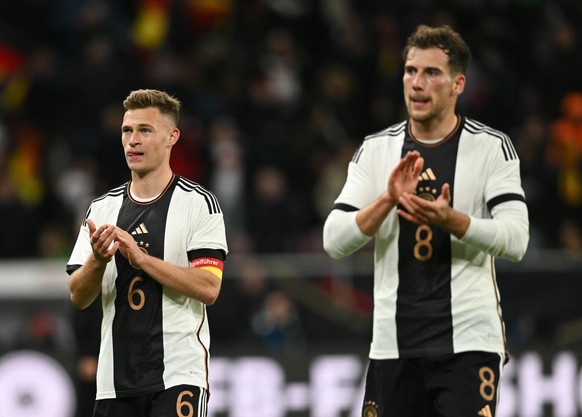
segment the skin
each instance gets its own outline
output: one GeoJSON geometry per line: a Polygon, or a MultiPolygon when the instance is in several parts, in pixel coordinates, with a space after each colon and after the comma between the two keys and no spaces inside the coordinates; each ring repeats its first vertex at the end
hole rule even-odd
{"type": "MultiPolygon", "coordinates": [[[[89,218],[87,222],[92,250],[87,262],[71,275],[69,283],[71,301],[79,310],[88,307],[97,297],[101,289],[103,275],[106,267],[118,250],[136,267],[164,286],[189,297],[196,299],[207,305],[213,304],[217,298],[221,287],[221,279],[209,271],[199,268],[187,268],[177,267],[143,252],[129,233],[113,224],[105,224],[98,226],[89,218]]],[[[161,194],[173,177],[169,161],[172,147],[179,140],[180,132],[175,126],[170,118],[161,114],[157,108],[134,109],[126,111],[121,128],[123,148],[132,179],[130,189],[132,195],[141,198],[152,199],[161,194]]]]}
{"type": "MultiPolygon", "coordinates": [[[[455,128],[457,121],[455,108],[458,97],[464,90],[465,78],[464,74],[452,74],[448,64],[448,57],[445,52],[438,48],[421,49],[412,48],[408,53],[404,68],[403,82],[404,98],[410,120],[411,131],[415,138],[430,140],[444,138],[455,128]]],[[[357,223],[363,233],[368,236],[375,234],[389,213],[400,203],[406,210],[397,209],[400,216],[407,220],[420,225],[424,224],[440,227],[460,239],[466,232],[470,223],[470,217],[450,207],[450,184],[444,184],[439,197],[434,201],[427,201],[414,194],[424,162],[419,152],[415,151],[407,154],[394,169],[389,177],[387,189],[373,202],[359,211],[356,216],[357,223]]]]}

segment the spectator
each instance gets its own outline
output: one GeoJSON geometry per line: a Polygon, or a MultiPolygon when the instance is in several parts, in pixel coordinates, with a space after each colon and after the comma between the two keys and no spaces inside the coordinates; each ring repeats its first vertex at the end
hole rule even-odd
{"type": "Polygon", "coordinates": [[[220,117],[215,119],[210,129],[210,156],[213,161],[210,179],[210,185],[219,200],[225,217],[225,225],[230,235],[237,236],[242,235],[244,228],[244,218],[246,211],[244,190],[246,178],[245,170],[246,170],[244,154],[240,141],[240,132],[235,121],[228,117],[220,117]]]}
{"type": "Polygon", "coordinates": [[[268,349],[274,352],[283,352],[296,351],[305,348],[305,337],[302,323],[293,300],[288,294],[281,290],[277,290],[270,293],[265,299],[261,310],[253,317],[251,325],[254,332],[263,342],[268,349]]]}
{"type": "Polygon", "coordinates": [[[301,196],[296,193],[290,188],[287,178],[279,168],[274,166],[262,166],[255,174],[253,180],[253,187],[247,215],[247,230],[251,236],[255,251],[259,253],[274,253],[291,251],[300,240],[302,232],[306,231],[307,224],[306,215],[307,208],[301,196]]]}
{"type": "Polygon", "coordinates": [[[251,326],[253,318],[261,308],[266,297],[274,288],[273,282],[267,275],[265,266],[257,259],[248,256],[242,266],[239,278],[234,280],[225,280],[223,284],[220,297],[214,306],[208,312],[213,328],[213,338],[217,340],[255,345],[259,341],[251,326]],[[233,327],[233,322],[239,323],[233,327]]]}

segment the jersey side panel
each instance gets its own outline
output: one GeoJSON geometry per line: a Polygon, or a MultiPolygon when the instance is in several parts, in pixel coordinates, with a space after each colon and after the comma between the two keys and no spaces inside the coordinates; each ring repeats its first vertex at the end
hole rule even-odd
{"type": "MultiPolygon", "coordinates": [[[[453,280],[451,288],[453,302],[454,334],[455,352],[481,350],[500,353],[505,351],[504,325],[501,313],[500,298],[496,280],[494,265],[494,257],[476,248],[462,243],[452,237],[453,249],[453,280]]],[[[492,218],[487,206],[487,198],[496,196],[509,190],[514,193],[523,193],[519,185],[508,189],[507,181],[500,181],[505,164],[514,165],[511,161],[503,162],[502,137],[489,135],[485,126],[480,124],[478,129],[474,124],[466,125],[462,133],[459,150],[463,157],[458,160],[457,169],[459,176],[468,180],[460,182],[455,191],[455,208],[476,218],[492,218]]],[[[511,182],[519,184],[519,172],[516,179],[511,182]]]]}
{"type": "MultiPolygon", "coordinates": [[[[113,354],[113,343],[110,330],[115,316],[114,302],[117,296],[115,284],[117,273],[117,264],[114,257],[108,264],[105,270],[102,283],[102,294],[101,299],[94,302],[101,302],[103,313],[101,328],[101,340],[99,358],[99,364],[97,376],[97,398],[115,397],[113,354]]],[[[120,187],[109,192],[107,196],[95,200],[91,205],[80,231],[78,242],[73,251],[72,262],[77,253],[83,253],[78,260],[80,264],[84,263],[92,250],[89,240],[89,231],[85,221],[90,218],[95,224],[97,228],[104,224],[116,224],[118,214],[124,198],[125,187],[120,187]]]]}
{"type": "MultiPolygon", "coordinates": [[[[397,272],[398,254],[398,246],[392,243],[398,238],[399,229],[398,222],[398,216],[394,210],[387,217],[375,235],[375,246],[374,295],[375,299],[374,308],[373,334],[369,354],[371,358],[398,357],[398,351],[395,316],[396,308],[396,296],[399,283],[399,277],[397,272]]],[[[405,127],[403,123],[387,129],[380,134],[369,137],[364,141],[359,160],[352,162],[354,169],[358,168],[364,173],[360,182],[351,184],[354,194],[362,193],[361,188],[365,188],[368,196],[365,204],[369,203],[388,188],[388,179],[392,169],[400,160],[405,127]]]]}
{"type": "MultiPolygon", "coordinates": [[[[166,336],[165,342],[166,348],[164,380],[167,387],[183,384],[195,385],[208,389],[208,368],[210,337],[205,304],[165,288],[163,303],[163,319],[166,336]]],[[[217,249],[227,252],[225,232],[222,212],[213,194],[194,182],[181,179],[175,191],[175,196],[170,207],[167,221],[166,250],[167,261],[183,267],[189,267],[189,252],[202,249],[217,249]]]]}

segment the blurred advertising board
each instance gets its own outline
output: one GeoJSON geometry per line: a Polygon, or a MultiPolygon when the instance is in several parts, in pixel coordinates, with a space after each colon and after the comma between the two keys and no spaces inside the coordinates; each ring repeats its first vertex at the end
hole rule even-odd
{"type": "MultiPolygon", "coordinates": [[[[325,349],[318,348],[312,351],[274,356],[250,352],[234,355],[215,355],[211,361],[211,392],[208,417],[359,417],[367,361],[365,354],[357,353],[325,353],[325,349]]],[[[505,368],[497,417],[571,417],[582,416],[582,352],[564,351],[553,352],[529,350],[514,356],[505,368]]],[[[74,417],[75,392],[73,376],[69,373],[67,364],[58,361],[49,354],[28,350],[7,352],[0,357],[0,417],[74,417]]]]}

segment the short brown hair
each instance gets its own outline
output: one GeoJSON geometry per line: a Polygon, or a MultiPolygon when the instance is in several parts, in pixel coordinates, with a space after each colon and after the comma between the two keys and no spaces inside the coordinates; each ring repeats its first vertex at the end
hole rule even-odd
{"type": "Polygon", "coordinates": [[[123,102],[124,111],[135,109],[142,109],[152,107],[158,109],[162,115],[169,116],[174,122],[176,126],[178,125],[181,106],[180,101],[167,93],[159,90],[151,89],[139,89],[131,92],[123,102]]]}
{"type": "Polygon", "coordinates": [[[406,61],[411,48],[427,49],[432,48],[438,48],[444,51],[448,57],[449,61],[449,67],[453,72],[458,73],[465,74],[471,60],[471,53],[470,49],[459,33],[453,30],[450,26],[446,25],[435,27],[430,27],[426,25],[419,25],[414,33],[412,33],[408,39],[402,54],[404,61],[406,61]]]}

